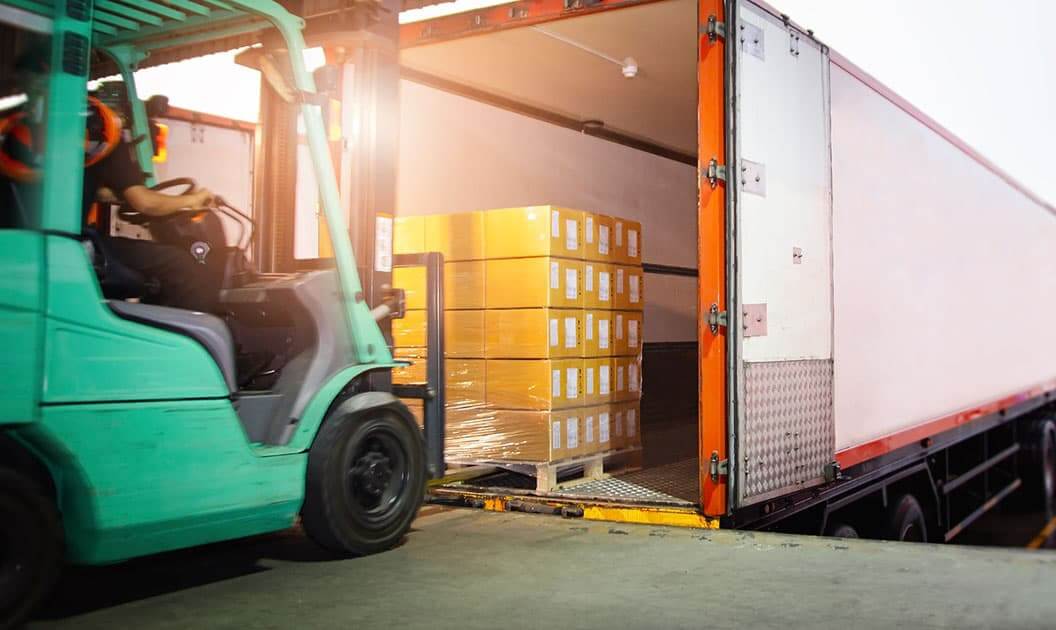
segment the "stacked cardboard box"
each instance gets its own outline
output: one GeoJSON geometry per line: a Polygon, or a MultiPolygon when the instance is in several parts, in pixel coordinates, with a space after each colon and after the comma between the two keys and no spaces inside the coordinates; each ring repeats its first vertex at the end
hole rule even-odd
{"type": "MultiPolygon", "coordinates": [[[[639,445],[638,423],[641,376],[642,309],[641,230],[636,222],[551,205],[396,219],[394,252],[440,251],[445,257],[445,335],[447,379],[447,457],[462,460],[504,460],[549,462],[639,445]]],[[[420,361],[425,355],[425,277],[423,268],[395,268],[393,285],[406,289],[408,316],[394,322],[393,333],[397,357],[420,361]]],[[[421,361],[411,368],[394,373],[395,382],[423,382],[421,361]]]]}

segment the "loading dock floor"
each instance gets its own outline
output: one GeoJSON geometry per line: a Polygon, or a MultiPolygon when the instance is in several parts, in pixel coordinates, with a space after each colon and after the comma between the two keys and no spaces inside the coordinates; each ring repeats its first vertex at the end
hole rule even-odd
{"type": "Polygon", "coordinates": [[[429,507],[403,545],[392,551],[367,558],[329,561],[296,531],[216,545],[139,560],[122,565],[72,571],[33,627],[134,628],[443,628],[549,627],[554,628],[764,628],[819,627],[892,628],[1051,627],[1056,619],[1056,552],[853,541],[734,531],[709,531],[587,522],[548,516],[429,507]]]}

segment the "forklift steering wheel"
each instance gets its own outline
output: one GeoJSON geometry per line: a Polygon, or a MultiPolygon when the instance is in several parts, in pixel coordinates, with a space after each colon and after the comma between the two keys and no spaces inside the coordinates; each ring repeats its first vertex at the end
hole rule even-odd
{"type": "MultiPolygon", "coordinates": [[[[194,191],[197,187],[197,183],[194,179],[187,177],[180,177],[161,182],[150,187],[151,191],[162,191],[179,186],[185,186],[178,194],[184,195],[194,191]]],[[[123,204],[118,211],[118,216],[123,220],[136,224],[144,224],[150,221],[150,217],[123,204]]]]}

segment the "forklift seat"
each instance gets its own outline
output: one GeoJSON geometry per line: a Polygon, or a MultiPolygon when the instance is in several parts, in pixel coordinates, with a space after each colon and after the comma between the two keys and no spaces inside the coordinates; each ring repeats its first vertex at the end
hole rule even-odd
{"type": "Polygon", "coordinates": [[[107,305],[118,316],[124,319],[171,331],[192,338],[205,348],[217,364],[230,392],[237,392],[236,366],[234,344],[230,331],[224,322],[218,317],[206,313],[155,305],[109,300],[107,305]]]}

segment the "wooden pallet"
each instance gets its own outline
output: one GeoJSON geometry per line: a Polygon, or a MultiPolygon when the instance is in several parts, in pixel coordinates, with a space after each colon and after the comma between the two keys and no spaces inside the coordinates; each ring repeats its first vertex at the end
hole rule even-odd
{"type": "Polygon", "coordinates": [[[550,462],[505,461],[501,460],[448,460],[447,464],[475,467],[486,467],[499,468],[534,477],[536,481],[536,492],[540,494],[551,492],[560,488],[588,481],[606,478],[606,464],[618,459],[638,459],[641,453],[641,447],[610,451],[550,462]],[[578,467],[582,469],[581,474],[573,479],[561,483],[557,482],[560,475],[578,467]]]}

